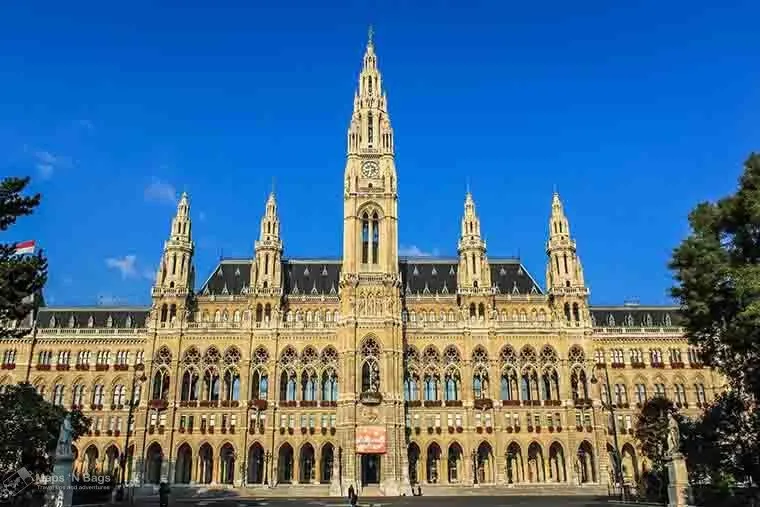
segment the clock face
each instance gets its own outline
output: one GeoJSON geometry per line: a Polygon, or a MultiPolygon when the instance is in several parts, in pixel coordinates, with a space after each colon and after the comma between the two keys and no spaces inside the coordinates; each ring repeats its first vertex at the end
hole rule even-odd
{"type": "Polygon", "coordinates": [[[375,178],[379,177],[379,167],[377,163],[373,161],[366,161],[362,166],[362,176],[368,178],[375,178]]]}

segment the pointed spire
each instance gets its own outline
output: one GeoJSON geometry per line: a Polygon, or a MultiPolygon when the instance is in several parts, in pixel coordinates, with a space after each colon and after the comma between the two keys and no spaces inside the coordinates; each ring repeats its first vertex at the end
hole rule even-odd
{"type": "Polygon", "coordinates": [[[555,190],[552,197],[550,225],[550,237],[557,237],[561,236],[565,237],[569,237],[570,234],[568,221],[564,213],[563,205],[559,193],[555,190]]]}
{"type": "Polygon", "coordinates": [[[474,199],[468,185],[464,205],[464,212],[461,224],[461,236],[458,243],[459,263],[459,268],[457,272],[458,286],[466,290],[477,290],[490,288],[490,271],[486,253],[486,244],[481,235],[480,223],[476,211],[474,199]]]}
{"type": "Polygon", "coordinates": [[[177,205],[177,211],[172,220],[169,236],[164,245],[164,251],[156,279],[156,287],[191,289],[193,282],[194,273],[192,262],[194,247],[192,240],[191,223],[189,212],[189,195],[183,191],[177,205]]]}
{"type": "Polygon", "coordinates": [[[551,213],[549,223],[549,236],[547,244],[547,253],[548,257],[547,268],[547,288],[583,287],[584,283],[581,264],[576,252],[576,244],[570,233],[569,222],[565,214],[563,204],[559,194],[555,189],[552,196],[551,213]]]}
{"type": "Polygon", "coordinates": [[[374,31],[373,27],[370,23],[368,30],[368,42],[367,44],[368,46],[373,45],[373,41],[374,31]]]}
{"type": "Polygon", "coordinates": [[[281,286],[280,280],[281,258],[283,248],[280,236],[280,226],[274,189],[272,189],[267,198],[264,215],[261,220],[259,239],[255,241],[255,260],[252,264],[251,270],[251,284],[255,290],[272,290],[279,291],[281,286]]]}

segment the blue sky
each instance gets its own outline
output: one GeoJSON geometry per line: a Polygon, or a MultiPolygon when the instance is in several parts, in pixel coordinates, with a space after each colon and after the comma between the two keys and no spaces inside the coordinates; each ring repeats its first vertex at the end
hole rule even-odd
{"type": "Polygon", "coordinates": [[[546,235],[552,188],[556,185],[562,195],[595,304],[622,303],[627,297],[654,304],[666,303],[671,277],[666,267],[671,250],[687,232],[686,215],[696,202],[731,192],[748,152],[759,149],[760,67],[756,29],[760,11],[758,2],[643,1],[459,2],[317,2],[212,2],[27,2],[5,2],[0,11],[0,174],[29,175],[44,200],[39,212],[8,232],[4,240],[37,239],[50,258],[49,301],[54,304],[148,303],[150,282],[175,208],[174,197],[183,190],[190,192],[199,283],[205,279],[220,256],[250,256],[266,197],[275,176],[287,256],[340,256],[342,197],[346,131],[368,26],[372,23],[396,138],[400,196],[400,243],[405,249],[454,256],[467,178],[474,194],[491,257],[519,255],[535,278],[543,284],[546,235]]]}

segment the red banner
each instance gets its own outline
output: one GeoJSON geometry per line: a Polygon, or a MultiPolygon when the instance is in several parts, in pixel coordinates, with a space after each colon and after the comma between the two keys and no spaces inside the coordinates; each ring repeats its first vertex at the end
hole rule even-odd
{"type": "Polygon", "coordinates": [[[386,429],[382,426],[359,426],[356,431],[356,453],[365,454],[384,454],[386,451],[386,429]]]}

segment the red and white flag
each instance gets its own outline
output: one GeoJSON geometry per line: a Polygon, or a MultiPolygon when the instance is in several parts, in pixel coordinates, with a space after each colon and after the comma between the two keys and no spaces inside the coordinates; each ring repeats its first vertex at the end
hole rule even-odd
{"type": "Polygon", "coordinates": [[[26,241],[20,242],[16,244],[15,253],[16,255],[33,254],[35,250],[35,241],[33,240],[26,241]]]}

